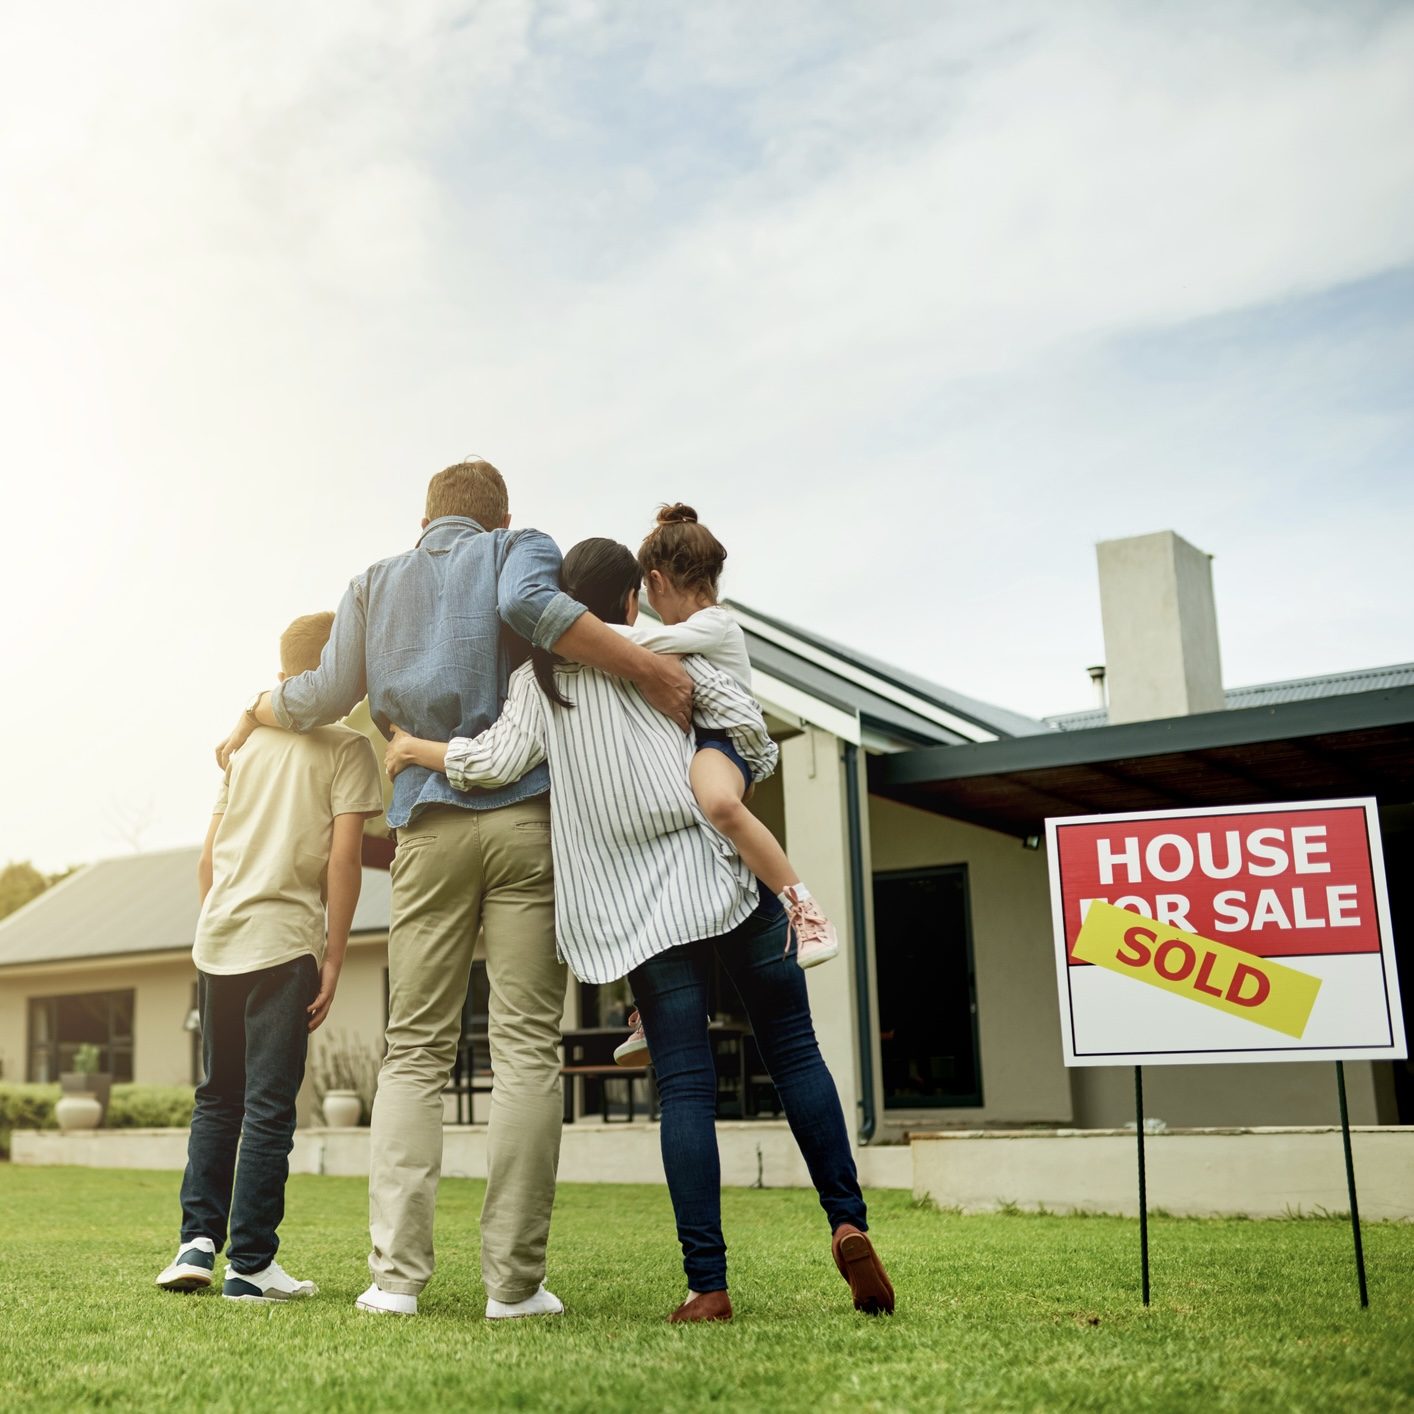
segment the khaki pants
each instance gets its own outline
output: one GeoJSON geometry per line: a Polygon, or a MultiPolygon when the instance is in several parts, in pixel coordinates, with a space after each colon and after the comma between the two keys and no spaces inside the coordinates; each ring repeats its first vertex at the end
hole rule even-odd
{"type": "Polygon", "coordinates": [[[544,1279],[546,1246],[555,1189],[562,1121],[560,1040],[567,970],[556,958],[548,797],[485,812],[444,805],[426,809],[399,834],[392,870],[387,1046],[371,1121],[370,1266],[376,1285],[387,1292],[417,1294],[432,1276],[435,1200],[442,1162],[444,1092],[454,1066],[477,931],[483,927],[490,993],[489,1039],[494,1077],[488,1140],[488,1184],[481,1219],[483,1279],[489,1296],[509,1303],[529,1297],[544,1279]]]}

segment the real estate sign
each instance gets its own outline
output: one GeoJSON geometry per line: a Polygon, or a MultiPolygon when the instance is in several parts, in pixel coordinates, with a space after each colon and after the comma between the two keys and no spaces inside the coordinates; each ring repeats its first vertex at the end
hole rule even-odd
{"type": "Polygon", "coordinates": [[[1054,818],[1046,822],[1064,1049],[1066,1065],[1140,1065],[1217,1062],[1404,1058],[1407,1054],[1391,934],[1376,804],[1371,798],[1307,803],[1054,818]]]}

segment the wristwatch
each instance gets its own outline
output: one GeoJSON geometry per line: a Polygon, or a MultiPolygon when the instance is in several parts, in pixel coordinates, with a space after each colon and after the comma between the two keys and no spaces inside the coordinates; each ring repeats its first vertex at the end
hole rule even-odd
{"type": "Polygon", "coordinates": [[[259,725],[259,721],[256,714],[256,710],[259,704],[261,697],[265,695],[266,690],[262,689],[254,694],[245,707],[245,714],[250,720],[253,725],[259,725]]]}

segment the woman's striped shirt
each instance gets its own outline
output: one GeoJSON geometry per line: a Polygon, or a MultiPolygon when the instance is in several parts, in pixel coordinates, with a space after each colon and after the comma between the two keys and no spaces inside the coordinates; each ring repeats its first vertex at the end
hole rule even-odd
{"type": "MultiPolygon", "coordinates": [[[[561,955],[580,980],[599,983],[616,980],[653,955],[677,945],[726,933],[746,919],[758,904],[757,884],[729,842],[706,822],[687,778],[694,740],[646,702],[632,683],[587,667],[557,665],[556,682],[572,709],[548,702],[527,663],[512,675],[506,705],[497,723],[475,738],[453,738],[446,752],[446,777],[457,790],[508,785],[544,761],[549,761],[557,936],[561,955]]],[[[769,738],[760,708],[735,679],[696,655],[681,659],[694,684],[694,722],[703,729],[726,730],[758,781],[772,774],[779,750],[769,738]]]]}

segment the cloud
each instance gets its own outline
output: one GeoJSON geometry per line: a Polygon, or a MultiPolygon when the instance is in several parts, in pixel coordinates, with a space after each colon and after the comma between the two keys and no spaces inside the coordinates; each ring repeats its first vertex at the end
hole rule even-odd
{"type": "Polygon", "coordinates": [[[45,686],[41,744],[17,781],[40,815],[5,821],[0,851],[57,861],[104,851],[101,824],[74,820],[72,741],[98,739],[100,798],[155,794],[162,818],[149,843],[192,838],[205,808],[207,744],[270,668],[272,636],[291,615],[334,602],[349,573],[410,540],[425,475],[472,449],[504,465],[518,515],[559,535],[637,534],[658,499],[693,499],[729,542],[732,593],[981,696],[1038,713],[1086,700],[1080,668],[1098,655],[1092,540],[1169,525],[1216,552],[1230,680],[1355,665],[1342,655],[1401,656],[1393,549],[1412,519],[1401,481],[1414,430],[1388,369],[1409,362],[1414,231],[1414,13],[1402,5],[878,5],[384,4],[347,4],[82,6],[9,11],[0,34],[0,174],[18,217],[0,226],[0,435],[8,467],[0,593],[26,608],[12,634],[15,673],[45,686]],[[1297,554],[1326,567],[1276,598],[1271,576],[1297,554]]]}

